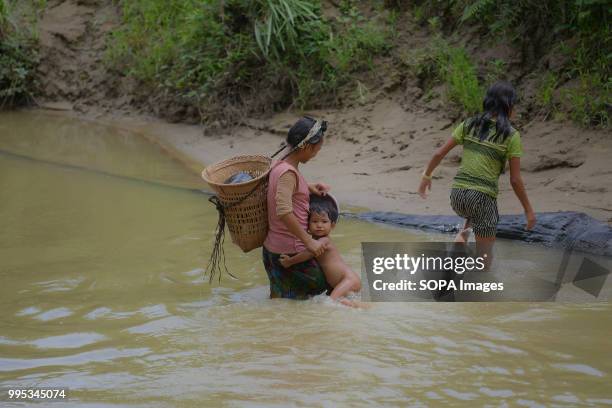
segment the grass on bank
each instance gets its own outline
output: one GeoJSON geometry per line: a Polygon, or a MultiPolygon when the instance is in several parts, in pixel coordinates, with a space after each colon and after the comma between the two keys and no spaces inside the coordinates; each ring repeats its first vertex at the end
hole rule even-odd
{"type": "Polygon", "coordinates": [[[10,108],[31,102],[37,87],[35,71],[39,61],[37,48],[38,44],[37,22],[39,13],[45,5],[45,1],[25,0],[0,0],[0,109],[10,108]]]}
{"type": "Polygon", "coordinates": [[[479,81],[477,75],[477,67],[471,60],[466,50],[462,47],[452,47],[440,35],[436,35],[430,43],[424,48],[410,51],[402,56],[403,63],[418,77],[422,88],[429,92],[436,84],[444,84],[446,99],[457,106],[463,113],[472,114],[480,111],[484,92],[484,88],[479,81]]]}
{"type": "Polygon", "coordinates": [[[510,43],[519,51],[523,66],[543,77],[536,101],[539,109],[558,117],[568,116],[580,126],[609,128],[610,124],[612,85],[611,69],[612,65],[612,36],[610,32],[610,21],[612,10],[608,0],[456,0],[445,2],[437,0],[413,0],[405,2],[397,0],[388,2],[397,8],[407,7],[417,22],[449,34],[457,30],[475,28],[479,30],[481,36],[490,39],[494,43],[510,43]],[[543,57],[554,53],[564,56],[566,63],[552,72],[540,66],[543,57]]]}
{"type": "Polygon", "coordinates": [[[417,59],[409,64],[423,81],[427,94],[435,83],[445,83],[446,97],[466,114],[479,110],[485,86],[504,76],[506,68],[504,60],[490,61],[486,67],[477,67],[464,47],[450,47],[444,38],[452,33],[475,29],[492,43],[511,43],[518,52],[525,71],[542,77],[535,103],[537,109],[554,118],[568,117],[584,127],[609,127],[611,84],[610,71],[611,61],[610,8],[607,0],[455,0],[444,2],[437,0],[386,0],[372,3],[377,9],[387,8],[386,20],[368,21],[357,11],[360,3],[352,0],[338,1],[339,17],[323,18],[320,0],[116,0],[123,12],[124,24],[113,33],[108,61],[111,67],[122,69],[147,84],[153,91],[198,107],[205,119],[236,112],[247,115],[280,108],[315,108],[337,104],[339,90],[344,86],[352,87],[362,101],[367,90],[354,73],[376,70],[372,59],[393,47],[402,18],[411,17],[438,33],[430,46],[415,52],[417,59]],[[552,53],[565,54],[567,63],[552,73],[541,65],[543,59],[552,53]],[[479,77],[477,72],[486,72],[485,77],[479,77]]]}
{"type": "Polygon", "coordinates": [[[388,50],[387,32],[383,26],[365,21],[356,8],[349,5],[339,18],[329,21],[322,17],[321,7],[319,1],[291,0],[118,0],[123,13],[123,24],[112,34],[107,61],[111,67],[124,70],[157,92],[168,94],[200,109],[205,120],[228,112],[230,106],[241,108],[243,114],[257,113],[274,108],[294,107],[301,108],[319,107],[334,103],[337,91],[343,85],[354,82],[351,73],[370,65],[372,56],[388,50]]]}
{"type": "MultiPolygon", "coordinates": [[[[323,18],[321,1],[312,0],[113,0],[123,13],[123,24],[112,33],[107,57],[108,67],[125,72],[143,82],[146,93],[190,106],[200,111],[204,119],[247,115],[286,108],[316,108],[338,104],[347,89],[362,103],[369,92],[362,73],[376,73],[375,58],[392,48],[406,18],[414,18],[437,34],[430,45],[422,50],[412,50],[416,59],[407,63],[418,75],[428,95],[434,86],[443,82],[447,99],[467,114],[478,110],[484,87],[503,76],[507,68],[504,61],[494,60],[479,68],[471,59],[464,46],[450,47],[447,40],[453,32],[473,32],[472,38],[485,37],[492,43],[512,43],[520,56],[525,73],[541,78],[535,99],[536,111],[553,118],[568,118],[585,127],[610,127],[612,81],[610,73],[612,54],[610,27],[611,9],[607,0],[455,0],[444,2],[437,0],[378,0],[373,3],[378,15],[386,7],[386,18],[369,20],[359,12],[364,2],[345,0],[337,1],[340,16],[323,18]],[[544,62],[553,53],[566,61],[551,70],[544,62]]],[[[35,69],[38,63],[37,20],[46,0],[0,0],[0,106],[13,106],[32,100],[36,87],[35,69]]]]}

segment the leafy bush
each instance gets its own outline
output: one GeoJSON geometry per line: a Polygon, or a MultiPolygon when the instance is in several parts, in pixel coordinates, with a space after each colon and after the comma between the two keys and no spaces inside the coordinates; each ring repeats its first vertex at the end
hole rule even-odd
{"type": "Polygon", "coordinates": [[[452,47],[438,34],[427,47],[416,50],[403,58],[415,75],[420,79],[421,87],[427,91],[436,83],[444,82],[446,89],[446,95],[449,100],[455,103],[465,113],[475,113],[481,109],[484,91],[477,78],[476,67],[471,61],[465,49],[461,47],[452,47]]]}
{"type": "Polygon", "coordinates": [[[549,71],[544,77],[538,89],[536,96],[536,103],[543,112],[547,115],[551,114],[555,110],[554,95],[554,91],[557,86],[559,81],[557,75],[549,71]]]}
{"type": "Polygon", "coordinates": [[[348,72],[355,71],[362,68],[371,67],[373,56],[387,48],[386,33],[374,23],[367,20],[358,13],[356,9],[351,8],[347,15],[340,17],[336,35],[332,31],[329,40],[323,43],[324,51],[324,57],[332,60],[333,67],[343,72],[348,72]]]}
{"type": "Polygon", "coordinates": [[[8,38],[0,43],[0,109],[7,107],[12,107],[26,103],[30,101],[36,84],[34,76],[36,66],[38,61],[37,55],[33,50],[30,45],[25,45],[12,38],[8,38]]]}
{"type": "Polygon", "coordinates": [[[610,127],[609,108],[610,95],[612,94],[612,79],[608,77],[605,81],[600,75],[594,74],[580,76],[578,86],[574,88],[564,89],[563,96],[571,104],[570,116],[575,122],[585,127],[596,126],[606,128],[610,127]]]}
{"type": "MultiPolygon", "coordinates": [[[[573,104],[571,117],[583,126],[607,125],[610,106],[602,101],[610,99],[610,87],[612,47],[612,36],[610,32],[610,19],[612,10],[607,0],[411,0],[405,3],[410,3],[416,20],[422,24],[435,18],[439,19],[445,32],[451,32],[461,25],[479,27],[483,33],[498,42],[511,41],[520,51],[524,66],[534,68],[541,57],[552,50],[559,53],[566,49],[568,65],[554,74],[566,80],[577,79],[581,85],[566,92],[565,99],[573,104]],[[599,95],[591,101],[590,94],[599,95]]],[[[539,94],[537,104],[549,111],[554,104],[562,101],[553,101],[552,90],[558,85],[545,81],[539,94]]]]}
{"type": "Polygon", "coordinates": [[[584,51],[588,53],[591,61],[599,59],[610,51],[609,19],[611,11],[607,0],[465,0],[455,2],[464,6],[460,22],[468,24],[477,24],[482,26],[494,36],[504,32],[510,38],[519,42],[523,47],[523,59],[529,63],[529,58],[540,55],[544,48],[557,41],[561,38],[578,37],[584,51]]]}
{"type": "Polygon", "coordinates": [[[352,8],[338,20],[330,22],[322,19],[319,1],[293,0],[121,0],[124,24],[113,33],[107,59],[111,66],[121,69],[161,92],[168,92],[204,110],[214,106],[244,106],[246,114],[256,110],[265,110],[273,106],[317,107],[332,100],[335,92],[342,84],[352,81],[350,73],[367,65],[372,55],[384,51],[386,32],[374,24],[367,22],[352,8]]]}
{"type": "Polygon", "coordinates": [[[462,48],[451,48],[447,56],[446,67],[443,71],[443,75],[448,87],[448,94],[450,99],[458,103],[466,113],[476,113],[481,109],[484,92],[478,81],[476,74],[476,68],[469,58],[467,52],[462,48]]]}
{"type": "MultiPolygon", "coordinates": [[[[605,102],[610,99],[610,60],[612,49],[609,21],[612,13],[607,0],[504,0],[498,1],[478,0],[467,1],[461,21],[481,24],[486,27],[493,33],[504,33],[518,42],[523,50],[523,61],[533,62],[559,40],[570,39],[578,43],[572,47],[567,47],[570,64],[564,70],[563,75],[569,79],[577,78],[580,85],[565,92],[565,98],[572,104],[570,117],[582,126],[608,126],[608,108],[605,102]]],[[[551,112],[554,103],[552,92],[557,85],[550,73],[546,79],[540,92],[538,104],[551,112]]]]}
{"type": "Polygon", "coordinates": [[[36,19],[35,9],[28,8],[28,6],[37,5],[27,2],[20,2],[5,0],[0,0],[0,109],[7,107],[9,108],[29,102],[33,97],[33,93],[36,87],[35,70],[38,63],[37,44],[37,38],[35,30],[27,31],[20,22],[25,21],[29,18],[36,19]]]}
{"type": "Polygon", "coordinates": [[[275,59],[280,59],[282,53],[290,49],[294,49],[300,45],[300,35],[299,28],[312,20],[318,19],[316,5],[307,1],[299,0],[282,0],[275,2],[253,2],[251,6],[251,14],[256,16],[262,14],[265,16],[263,20],[255,19],[254,26],[255,37],[260,50],[266,58],[273,52],[275,59]]]}
{"type": "Polygon", "coordinates": [[[486,79],[488,83],[493,83],[499,80],[507,78],[507,63],[502,59],[494,59],[489,61],[486,67],[487,72],[486,79]]]}

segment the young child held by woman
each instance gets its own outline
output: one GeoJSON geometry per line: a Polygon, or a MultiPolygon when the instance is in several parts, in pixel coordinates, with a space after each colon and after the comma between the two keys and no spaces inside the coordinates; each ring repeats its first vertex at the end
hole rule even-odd
{"type": "MultiPolygon", "coordinates": [[[[333,289],[330,295],[331,300],[338,300],[345,305],[354,307],[358,306],[358,302],[352,302],[344,297],[350,292],[358,292],[361,288],[360,278],[344,261],[329,236],[338,221],[338,211],[337,204],[329,195],[321,196],[311,194],[310,202],[308,231],[312,237],[322,243],[326,249],[324,253],[316,258],[324,273],[327,281],[333,289]]],[[[283,253],[280,258],[280,263],[286,268],[310,259],[314,256],[310,251],[306,250],[292,256],[283,253]]]]}

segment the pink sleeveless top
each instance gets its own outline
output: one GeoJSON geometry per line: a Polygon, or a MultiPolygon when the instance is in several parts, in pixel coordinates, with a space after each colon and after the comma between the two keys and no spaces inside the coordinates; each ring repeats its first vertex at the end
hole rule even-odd
{"type": "Polygon", "coordinates": [[[269,182],[267,194],[268,224],[268,233],[263,245],[268,251],[279,254],[281,253],[292,254],[302,251],[306,249],[305,245],[296,237],[290,233],[276,213],[276,195],[279,178],[287,171],[293,171],[297,178],[297,188],[292,197],[293,214],[297,219],[301,227],[305,230],[307,229],[309,205],[309,192],[308,185],[301,173],[291,165],[284,161],[273,163],[273,167],[269,175],[269,182]]]}

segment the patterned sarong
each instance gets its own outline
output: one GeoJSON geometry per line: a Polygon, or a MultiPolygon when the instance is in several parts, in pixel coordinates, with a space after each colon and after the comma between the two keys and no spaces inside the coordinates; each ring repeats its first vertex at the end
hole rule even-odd
{"type": "Polygon", "coordinates": [[[317,261],[313,258],[307,261],[294,265],[289,268],[285,268],[279,263],[280,254],[276,254],[269,251],[263,246],[263,261],[270,283],[270,298],[286,298],[303,300],[322,293],[331,291],[332,288],[328,285],[323,272],[317,261]]]}

